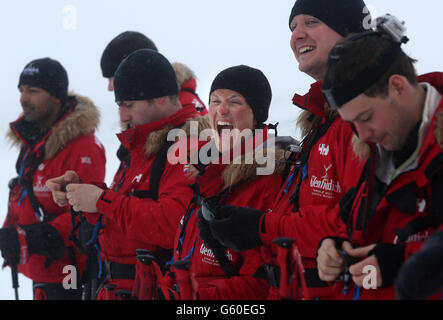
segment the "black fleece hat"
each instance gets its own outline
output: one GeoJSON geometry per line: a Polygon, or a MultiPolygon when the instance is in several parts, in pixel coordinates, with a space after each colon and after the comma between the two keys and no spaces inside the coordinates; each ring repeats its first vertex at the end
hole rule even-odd
{"type": "Polygon", "coordinates": [[[69,82],[67,73],[63,66],[57,61],[50,58],[43,58],[41,59],[34,60],[27,64],[20,75],[18,86],[27,85],[43,89],[53,96],[59,99],[63,106],[67,100],[69,82]]]}
{"type": "Polygon", "coordinates": [[[292,9],[289,21],[290,25],[295,16],[302,14],[310,15],[317,18],[339,34],[345,37],[351,33],[358,33],[368,31],[364,29],[364,20],[370,13],[363,13],[366,6],[363,0],[297,0],[292,9]]]}
{"type": "Polygon", "coordinates": [[[122,61],[126,57],[133,52],[140,49],[151,49],[155,51],[159,51],[153,41],[143,34],[138,32],[132,31],[127,31],[122,33],[117,36],[108,44],[103,53],[101,59],[101,67],[102,73],[104,78],[109,78],[113,77],[119,65],[122,61]]]}
{"type": "Polygon", "coordinates": [[[272,99],[272,92],[271,87],[266,77],[262,71],[245,65],[239,65],[224,70],[217,75],[213,82],[210,90],[210,94],[218,89],[227,89],[235,91],[241,94],[252,109],[255,120],[259,123],[263,123],[267,120],[271,101],[272,99]]]}
{"type": "Polygon", "coordinates": [[[148,100],[166,96],[177,95],[179,91],[177,81],[176,74],[170,62],[162,55],[158,52],[150,49],[141,49],[134,52],[122,61],[114,75],[114,85],[115,101],[122,101],[148,100]]]}

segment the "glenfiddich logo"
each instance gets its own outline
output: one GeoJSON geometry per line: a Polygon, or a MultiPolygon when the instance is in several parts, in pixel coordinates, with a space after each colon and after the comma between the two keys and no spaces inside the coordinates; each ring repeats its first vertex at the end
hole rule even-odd
{"type": "Polygon", "coordinates": [[[332,179],[328,179],[328,171],[332,168],[332,164],[330,164],[330,165],[326,167],[324,166],[325,171],[325,175],[324,175],[320,178],[314,175],[311,178],[310,184],[311,188],[315,188],[320,189],[327,191],[333,191],[331,192],[341,193],[341,189],[340,184],[339,182],[332,179]]]}
{"type": "MultiPolygon", "coordinates": [[[[214,258],[215,260],[215,257],[211,249],[208,249],[203,242],[200,248],[200,252],[201,254],[211,258],[214,258]]],[[[231,253],[228,251],[226,251],[226,255],[228,259],[228,260],[232,261],[233,258],[231,253]]]]}

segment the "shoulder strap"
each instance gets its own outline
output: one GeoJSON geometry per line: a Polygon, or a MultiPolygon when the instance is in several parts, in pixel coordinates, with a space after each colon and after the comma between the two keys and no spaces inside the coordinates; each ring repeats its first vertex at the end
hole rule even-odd
{"type": "Polygon", "coordinates": [[[29,199],[32,207],[36,216],[40,222],[44,222],[52,220],[54,218],[39,202],[37,198],[34,193],[33,186],[33,177],[35,172],[39,165],[43,162],[44,156],[44,144],[42,144],[35,153],[29,153],[26,157],[26,148],[23,148],[21,151],[16,165],[19,176],[18,181],[24,188],[29,199]]]}
{"type": "Polygon", "coordinates": [[[167,160],[167,154],[169,149],[175,141],[167,141],[162,147],[157,154],[154,161],[151,171],[150,179],[149,184],[149,190],[145,191],[146,190],[135,190],[130,194],[136,197],[143,199],[149,198],[157,201],[158,199],[159,184],[165,169],[167,160]]]}

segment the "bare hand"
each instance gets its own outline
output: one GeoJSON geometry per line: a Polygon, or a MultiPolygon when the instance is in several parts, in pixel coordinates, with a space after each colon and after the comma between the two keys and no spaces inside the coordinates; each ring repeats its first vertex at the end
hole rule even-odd
{"type": "MultiPolygon", "coordinates": [[[[317,261],[317,265],[320,279],[324,281],[333,281],[337,279],[344,270],[345,262],[337,250],[335,242],[333,239],[325,239],[318,250],[317,261]]],[[[352,249],[350,242],[345,241],[342,246],[343,249],[352,249]]]]}
{"type": "Polygon", "coordinates": [[[80,179],[76,172],[69,170],[64,175],[54,178],[50,179],[46,181],[46,186],[51,190],[54,202],[60,206],[60,207],[64,207],[68,205],[68,201],[65,190],[67,185],[71,183],[81,183],[80,179]]]}
{"type": "Polygon", "coordinates": [[[66,188],[67,192],[66,195],[70,205],[73,206],[74,211],[94,213],[98,212],[96,205],[97,202],[104,190],[94,185],[88,184],[69,184],[66,188]]]}
{"type": "Polygon", "coordinates": [[[366,257],[366,258],[351,266],[350,266],[349,270],[352,276],[353,281],[359,286],[362,287],[364,283],[364,279],[368,276],[367,270],[364,271],[365,267],[370,266],[375,267],[376,277],[376,285],[378,289],[382,284],[382,278],[380,268],[377,259],[375,255],[368,256],[369,252],[374,248],[376,244],[373,244],[368,246],[364,247],[347,250],[348,254],[354,257],[362,258],[366,257]]]}

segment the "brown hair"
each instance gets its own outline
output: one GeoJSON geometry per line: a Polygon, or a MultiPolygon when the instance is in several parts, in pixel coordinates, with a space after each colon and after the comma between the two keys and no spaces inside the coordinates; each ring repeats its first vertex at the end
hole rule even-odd
{"type": "MultiPolygon", "coordinates": [[[[359,75],[369,69],[375,68],[382,63],[384,58],[388,54],[388,50],[392,50],[393,44],[392,40],[388,36],[373,32],[369,34],[359,36],[354,34],[346,38],[338,44],[338,50],[339,58],[338,62],[333,64],[328,63],[328,69],[327,76],[333,88],[343,88],[359,75]]],[[[388,82],[391,76],[395,74],[404,76],[412,85],[417,85],[417,74],[413,64],[417,61],[411,58],[400,49],[398,54],[385,73],[363,93],[366,95],[372,97],[381,95],[385,97],[388,93],[388,82]]]]}

